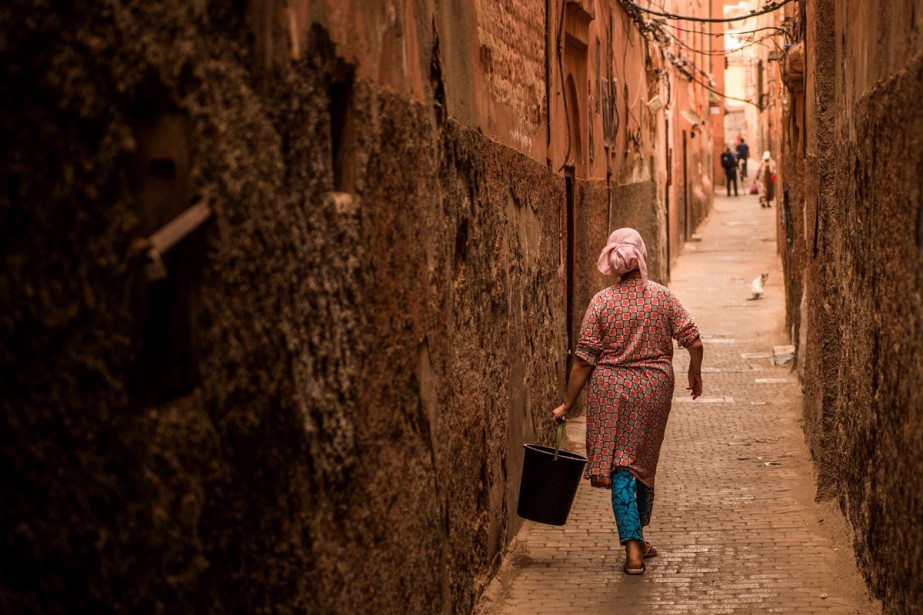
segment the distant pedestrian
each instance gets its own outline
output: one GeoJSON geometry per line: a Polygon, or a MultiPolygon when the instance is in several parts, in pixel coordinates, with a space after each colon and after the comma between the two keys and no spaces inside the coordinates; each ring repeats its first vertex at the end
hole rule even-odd
{"type": "Polygon", "coordinates": [[[769,208],[774,199],[775,179],[775,164],[769,151],[764,151],[757,175],[757,179],[759,186],[759,201],[762,208],[769,208]]]}
{"type": "Polygon", "coordinates": [[[552,411],[552,419],[557,424],[570,411],[588,379],[586,444],[588,461],[585,474],[593,486],[611,489],[612,504],[620,542],[626,549],[625,573],[642,575],[645,569],[644,559],[657,555],[657,549],[643,538],[642,527],[649,524],[653,506],[655,472],[674,393],[673,339],[690,352],[687,389],[694,400],[702,394],[701,370],[703,347],[696,324],[671,291],[647,277],[646,248],[642,238],[634,229],[624,228],[612,232],[596,266],[603,274],[617,276],[617,282],[594,296],[584,317],[563,403],[552,411]]]}
{"type": "Polygon", "coordinates": [[[750,154],[749,147],[746,143],[744,138],[741,137],[736,147],[737,156],[740,169],[740,175],[741,179],[746,179],[748,175],[747,163],[750,154]]]}
{"type": "Polygon", "coordinates": [[[731,197],[731,186],[733,183],[734,192],[734,196],[738,196],[737,177],[737,159],[735,154],[731,151],[730,146],[726,146],[725,152],[721,154],[720,162],[726,174],[727,195],[731,197]]]}

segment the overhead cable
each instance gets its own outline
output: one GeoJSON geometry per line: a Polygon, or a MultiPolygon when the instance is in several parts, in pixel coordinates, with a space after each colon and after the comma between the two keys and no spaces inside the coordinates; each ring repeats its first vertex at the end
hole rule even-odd
{"type": "Polygon", "coordinates": [[[667,12],[657,11],[642,7],[632,0],[620,0],[621,3],[642,12],[649,14],[672,19],[700,22],[713,23],[723,23],[736,21],[740,21],[772,12],[795,0],[776,0],[767,4],[763,9],[757,11],[753,11],[748,14],[743,16],[723,18],[709,18],[680,15],[667,12]]]}
{"type": "Polygon", "coordinates": [[[694,53],[709,56],[732,56],[738,52],[756,45],[761,45],[763,42],[776,36],[775,34],[766,35],[755,40],[746,42],[740,46],[733,49],[726,49],[718,51],[706,51],[694,48],[672,34],[668,33],[680,46],[694,53]]]}
{"type": "Polygon", "coordinates": [[[725,99],[741,102],[752,105],[761,110],[763,109],[760,105],[749,100],[726,95],[713,87],[695,78],[693,74],[681,67],[677,66],[678,70],[687,76],[689,80],[701,86],[707,90],[725,99]]]}
{"type": "Polygon", "coordinates": [[[660,25],[666,26],[681,32],[696,34],[700,34],[717,38],[733,35],[737,36],[745,34],[751,34],[766,30],[772,30],[780,32],[788,38],[792,35],[787,29],[776,26],[766,26],[748,30],[728,30],[721,32],[710,32],[702,30],[689,29],[678,26],[665,20],[653,20],[660,25]]]}

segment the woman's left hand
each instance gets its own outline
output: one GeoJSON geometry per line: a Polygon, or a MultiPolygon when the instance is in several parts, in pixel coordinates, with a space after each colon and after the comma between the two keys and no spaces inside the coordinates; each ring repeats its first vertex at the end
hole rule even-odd
{"type": "Polygon", "coordinates": [[[689,390],[693,400],[697,399],[698,397],[702,395],[703,385],[701,374],[690,370],[688,376],[689,385],[686,390],[689,390]]]}
{"type": "Polygon", "coordinates": [[[565,420],[565,416],[569,411],[565,404],[561,404],[561,405],[554,409],[552,413],[552,422],[556,425],[565,420]]]}

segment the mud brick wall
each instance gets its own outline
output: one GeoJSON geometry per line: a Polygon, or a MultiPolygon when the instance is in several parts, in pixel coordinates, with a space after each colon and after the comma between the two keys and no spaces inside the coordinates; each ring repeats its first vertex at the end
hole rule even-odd
{"type": "Polygon", "coordinates": [[[665,208],[664,203],[657,198],[657,186],[654,180],[618,185],[613,191],[613,199],[611,215],[611,224],[612,228],[629,227],[636,228],[644,239],[647,252],[647,265],[649,277],[653,280],[663,284],[668,283],[667,274],[666,251],[665,208]]]}
{"type": "Polygon", "coordinates": [[[106,612],[445,613],[469,611],[516,525],[514,510],[522,442],[547,433],[547,411],[562,393],[565,347],[560,231],[565,182],[536,162],[444,116],[438,62],[433,65],[434,102],[413,102],[357,79],[320,28],[310,29],[298,60],[280,65],[277,52],[251,48],[255,12],[239,3],[90,2],[54,4],[13,0],[0,6],[0,19],[11,27],[0,44],[3,151],[0,160],[0,542],[0,611],[24,613],[106,612]],[[139,241],[202,198],[212,207],[209,220],[165,255],[166,280],[149,280],[139,241]]]}
{"type": "Polygon", "coordinates": [[[804,195],[803,225],[795,225],[795,249],[785,264],[790,268],[800,258],[803,274],[804,305],[799,318],[789,318],[804,329],[805,430],[818,466],[819,497],[837,498],[854,531],[854,542],[861,569],[888,613],[919,613],[923,584],[923,530],[918,520],[923,516],[923,397],[919,385],[923,376],[923,356],[918,346],[923,330],[923,272],[921,191],[918,178],[923,177],[923,119],[918,102],[923,94],[923,41],[914,25],[915,3],[907,1],[874,6],[828,0],[808,3],[807,155],[803,161],[805,186],[796,186],[794,196],[804,195]]]}
{"type": "Polygon", "coordinates": [[[527,150],[544,143],[535,136],[544,137],[546,112],[544,91],[546,75],[545,56],[545,7],[526,0],[503,0],[499,2],[482,5],[478,20],[479,60],[496,113],[506,117],[490,119],[495,131],[505,136],[507,131],[520,148],[527,150]]]}

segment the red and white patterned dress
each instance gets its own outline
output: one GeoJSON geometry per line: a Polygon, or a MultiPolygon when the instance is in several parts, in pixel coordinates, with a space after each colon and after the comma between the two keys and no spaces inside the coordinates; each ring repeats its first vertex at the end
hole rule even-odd
{"type": "Polygon", "coordinates": [[[698,329],[685,309],[667,288],[655,282],[629,277],[594,295],[584,318],[575,355],[594,365],[587,394],[587,462],[585,478],[598,477],[595,481],[608,489],[610,475],[616,468],[626,468],[648,487],[653,490],[656,467],[674,392],[673,339],[685,348],[699,336],[698,329]]]}

